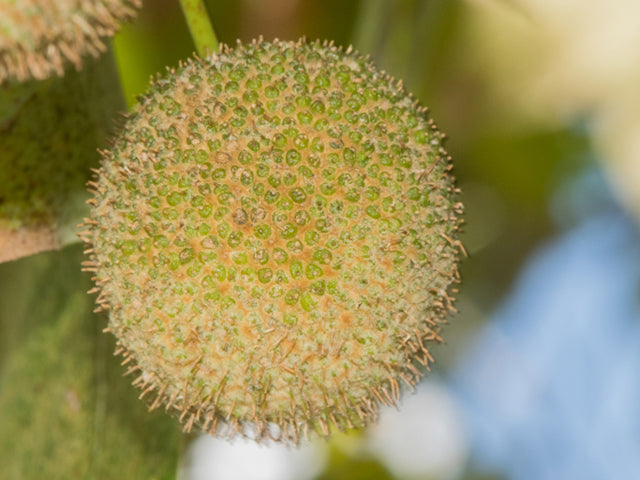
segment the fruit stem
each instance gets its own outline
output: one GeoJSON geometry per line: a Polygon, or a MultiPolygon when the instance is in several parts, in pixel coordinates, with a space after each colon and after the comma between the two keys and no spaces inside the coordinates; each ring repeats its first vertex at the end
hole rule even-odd
{"type": "Polygon", "coordinates": [[[179,0],[184,14],[194,43],[199,56],[204,57],[209,54],[217,52],[219,48],[218,40],[203,0],[179,0]]]}

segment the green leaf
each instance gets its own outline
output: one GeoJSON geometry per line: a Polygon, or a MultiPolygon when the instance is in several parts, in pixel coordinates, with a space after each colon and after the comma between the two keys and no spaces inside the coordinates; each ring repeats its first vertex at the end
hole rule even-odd
{"type": "MultiPolygon", "coordinates": [[[[32,281],[47,308],[25,305],[25,297],[36,303],[40,301],[30,296],[35,290],[27,288],[20,297],[10,290],[0,291],[1,321],[3,339],[8,324],[28,318],[29,327],[26,331],[14,326],[11,337],[14,342],[0,368],[0,465],[9,478],[32,479],[118,479],[122,478],[171,479],[175,477],[180,447],[183,441],[177,421],[162,412],[147,412],[145,403],[137,398],[138,393],[122,375],[124,369],[113,355],[114,342],[111,337],[101,332],[106,320],[92,313],[93,299],[82,291],[90,283],[84,275],[72,272],[82,259],[79,245],[59,253],[42,255],[17,262],[25,278],[30,272],[32,281]],[[13,303],[25,317],[6,317],[13,303]],[[67,275],[65,282],[59,282],[55,274],[61,267],[67,275]]],[[[7,264],[0,267],[0,286],[8,280],[5,276],[13,265],[7,264]]]]}
{"type": "Polygon", "coordinates": [[[119,111],[124,111],[125,107],[112,55],[104,55],[101,59],[87,61],[82,72],[68,71],[64,77],[25,83],[13,83],[0,87],[0,262],[10,260],[41,251],[55,249],[67,243],[77,241],[75,227],[88,212],[85,202],[88,197],[85,184],[91,175],[90,168],[99,166],[99,155],[97,149],[106,147],[106,137],[115,125],[114,119],[119,111]]]}

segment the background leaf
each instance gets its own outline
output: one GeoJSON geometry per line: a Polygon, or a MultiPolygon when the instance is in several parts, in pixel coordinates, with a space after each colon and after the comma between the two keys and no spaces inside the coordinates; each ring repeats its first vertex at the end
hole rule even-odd
{"type": "Polygon", "coordinates": [[[82,257],[80,246],[76,245],[61,252],[37,256],[0,266],[1,331],[3,342],[0,384],[0,478],[39,479],[118,479],[123,478],[174,479],[182,437],[176,421],[162,412],[148,413],[127,378],[122,377],[123,368],[113,355],[114,343],[112,338],[102,333],[106,318],[93,314],[93,299],[84,292],[90,285],[89,279],[78,271],[82,257]]]}
{"type": "Polygon", "coordinates": [[[68,243],[77,241],[76,226],[88,212],[85,201],[88,197],[85,185],[91,174],[91,169],[99,164],[98,148],[105,148],[107,137],[113,129],[118,113],[125,109],[115,65],[111,55],[104,55],[98,60],[88,60],[81,72],[69,71],[64,77],[19,84],[10,84],[0,87],[0,263],[38,252],[59,248],[68,243]]]}

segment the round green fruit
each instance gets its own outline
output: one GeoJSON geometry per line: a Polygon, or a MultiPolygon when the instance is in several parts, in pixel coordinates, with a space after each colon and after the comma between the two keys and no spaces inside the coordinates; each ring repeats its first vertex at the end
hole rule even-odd
{"type": "Polygon", "coordinates": [[[141,4],[140,0],[0,0],[0,84],[8,79],[23,81],[31,79],[44,79],[54,74],[61,76],[69,63],[79,70],[86,55],[97,56],[106,50],[103,38],[113,36],[121,21],[132,17],[141,4]]]}
{"type": "Polygon", "coordinates": [[[427,346],[439,340],[439,325],[452,306],[449,287],[457,280],[459,205],[456,200],[449,158],[442,147],[443,136],[421,107],[397,83],[350,49],[345,52],[331,44],[278,42],[240,45],[205,60],[190,60],[153,83],[130,116],[93,183],[92,213],[81,236],[91,245],[86,269],[95,272],[100,306],[109,309],[109,330],[117,336],[126,364],[140,375],[134,382],[152,404],[177,412],[187,431],[196,425],[216,435],[247,434],[259,439],[270,437],[294,443],[311,434],[327,435],[334,429],[361,427],[375,419],[379,405],[397,402],[403,382],[412,387],[432,360],[427,346]]]}

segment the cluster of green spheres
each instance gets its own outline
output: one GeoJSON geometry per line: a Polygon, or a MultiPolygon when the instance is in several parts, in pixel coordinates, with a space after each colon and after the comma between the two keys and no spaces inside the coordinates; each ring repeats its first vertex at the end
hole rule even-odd
{"type": "Polygon", "coordinates": [[[93,182],[92,214],[82,235],[92,246],[88,269],[95,272],[100,305],[110,311],[109,330],[119,338],[119,348],[152,408],[162,406],[177,413],[188,430],[195,426],[218,435],[240,432],[259,438],[270,437],[297,443],[300,437],[367,425],[376,416],[380,403],[396,403],[403,384],[413,385],[431,360],[428,344],[440,340],[438,326],[451,307],[451,285],[457,281],[459,205],[455,196],[449,158],[442,146],[443,137],[423,109],[395,81],[354,52],[323,43],[259,42],[224,49],[212,58],[191,60],[154,81],[127,121],[93,182]]]}

